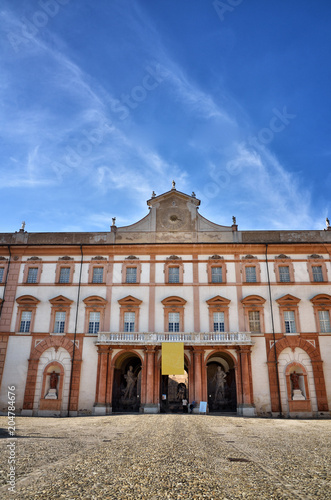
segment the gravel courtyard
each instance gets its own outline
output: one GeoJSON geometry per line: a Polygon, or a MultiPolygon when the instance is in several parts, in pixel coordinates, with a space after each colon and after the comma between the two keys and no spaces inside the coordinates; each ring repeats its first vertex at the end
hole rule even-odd
{"type": "Polygon", "coordinates": [[[6,417],[0,417],[2,451],[0,459],[1,477],[0,498],[35,499],[208,499],[331,499],[331,421],[260,419],[197,415],[113,415],[108,417],[53,418],[16,418],[17,437],[16,442],[16,493],[8,493],[7,479],[9,454],[6,417]]]}

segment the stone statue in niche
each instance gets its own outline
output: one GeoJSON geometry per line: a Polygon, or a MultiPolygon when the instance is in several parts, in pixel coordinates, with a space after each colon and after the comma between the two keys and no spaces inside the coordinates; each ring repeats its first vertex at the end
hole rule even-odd
{"type": "Polygon", "coordinates": [[[133,390],[135,386],[138,377],[134,377],[133,368],[134,367],[130,366],[129,369],[124,377],[126,381],[126,387],[124,391],[123,399],[130,399],[132,398],[133,390]]]}
{"type": "Polygon", "coordinates": [[[45,399],[58,399],[57,391],[57,387],[59,376],[59,374],[54,371],[50,374],[50,388],[47,393],[45,397],[45,399]]]}
{"type": "Polygon", "coordinates": [[[215,384],[215,392],[214,401],[216,402],[222,400],[224,400],[224,394],[225,396],[224,389],[226,378],[226,374],[222,369],[219,365],[216,372],[213,381],[215,384]]]}
{"type": "Polygon", "coordinates": [[[299,381],[300,374],[296,373],[296,371],[294,371],[294,372],[290,374],[290,378],[292,387],[292,399],[293,401],[298,400],[304,400],[306,399],[302,392],[300,388],[299,381]]]}
{"type": "Polygon", "coordinates": [[[290,377],[292,384],[292,388],[293,390],[297,390],[300,389],[299,382],[299,375],[294,371],[295,372],[291,373],[290,377]]]}

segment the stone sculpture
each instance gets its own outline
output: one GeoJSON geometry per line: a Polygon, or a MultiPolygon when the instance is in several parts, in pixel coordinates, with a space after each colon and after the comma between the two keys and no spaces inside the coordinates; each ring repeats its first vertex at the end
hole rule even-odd
{"type": "Polygon", "coordinates": [[[137,379],[138,378],[134,377],[133,368],[131,365],[128,370],[126,375],[124,375],[127,384],[125,389],[124,392],[123,399],[131,399],[132,397],[133,390],[136,383],[137,379]]]}

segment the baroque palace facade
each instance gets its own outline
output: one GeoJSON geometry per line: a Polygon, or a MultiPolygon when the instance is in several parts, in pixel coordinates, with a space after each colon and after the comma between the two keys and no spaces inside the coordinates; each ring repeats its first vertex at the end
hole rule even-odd
{"type": "Polygon", "coordinates": [[[194,411],[199,411],[199,402],[207,402],[208,412],[235,412],[242,416],[330,417],[331,399],[331,294],[330,283],[331,227],[321,231],[239,231],[234,217],[232,226],[220,226],[202,217],[198,211],[199,199],[176,190],[174,182],[171,190],[147,201],[149,212],[145,218],[130,226],[116,227],[114,218],[110,232],[90,233],[29,233],[23,229],[13,234],[0,234],[0,350],[1,412],[6,412],[8,386],[15,386],[17,413],[23,415],[100,415],[125,411],[152,413],[182,410],[182,399],[197,402],[194,411]],[[163,345],[182,343],[184,375],[169,375],[162,372],[163,345]]]}

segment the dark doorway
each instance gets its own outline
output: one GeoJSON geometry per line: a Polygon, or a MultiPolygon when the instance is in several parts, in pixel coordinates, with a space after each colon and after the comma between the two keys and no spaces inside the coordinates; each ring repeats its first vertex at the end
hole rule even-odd
{"type": "Polygon", "coordinates": [[[219,353],[210,358],[207,364],[207,377],[208,399],[209,412],[235,412],[237,408],[236,393],[236,385],[234,364],[232,358],[224,353],[219,353]]]}
{"type": "Polygon", "coordinates": [[[131,353],[126,353],[117,360],[114,372],[113,386],[112,405],[113,412],[138,412],[140,407],[141,385],[141,362],[139,357],[131,353]]]}
{"type": "Polygon", "coordinates": [[[185,407],[183,410],[183,399],[188,399],[188,374],[186,370],[184,375],[161,375],[161,405],[160,409],[161,413],[182,413],[185,411],[185,407]]]}

